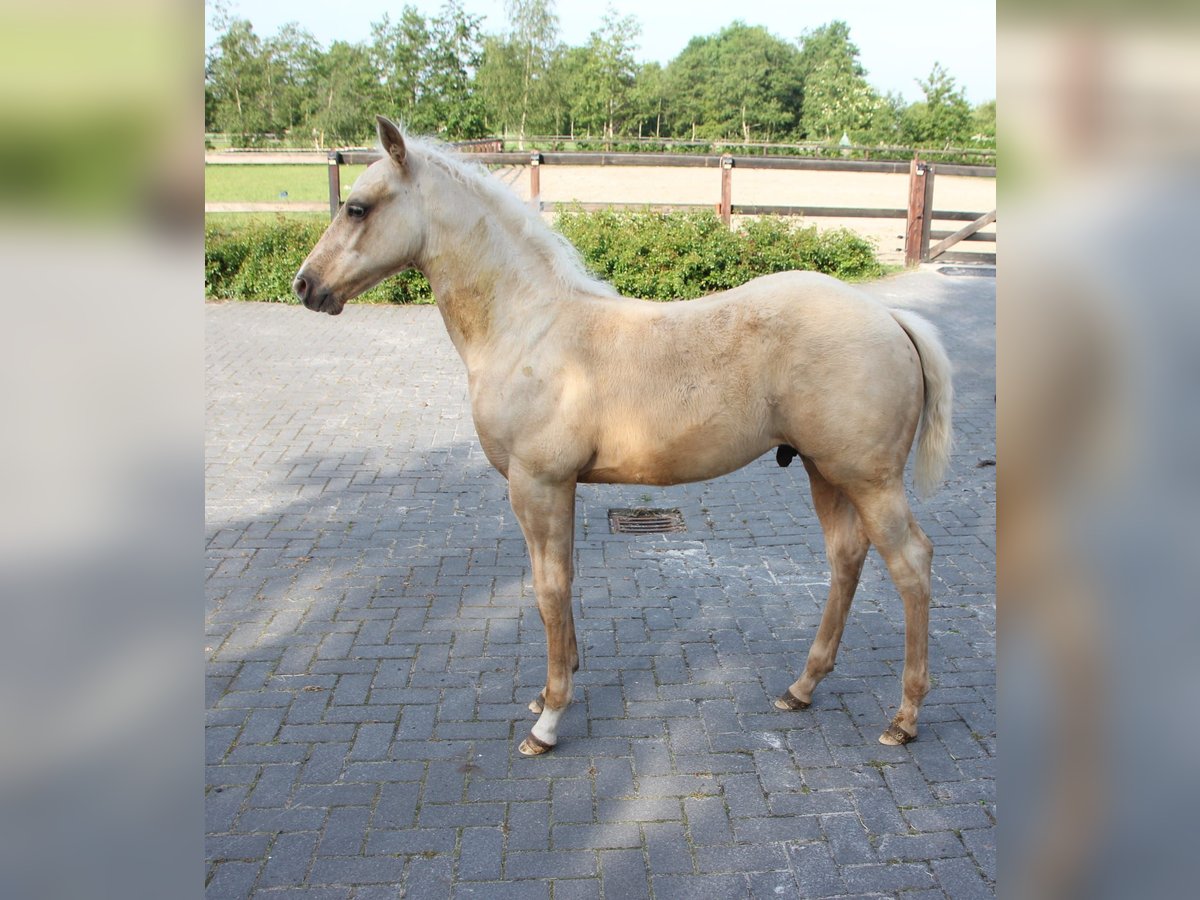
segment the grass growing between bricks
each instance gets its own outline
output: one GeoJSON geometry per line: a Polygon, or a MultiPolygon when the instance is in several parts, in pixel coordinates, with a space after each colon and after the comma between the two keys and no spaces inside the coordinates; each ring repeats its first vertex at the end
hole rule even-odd
{"type": "MultiPolygon", "coordinates": [[[[824,232],[771,216],[746,221],[731,232],[713,212],[665,213],[616,211],[587,212],[576,209],[559,213],[556,227],[579,249],[588,267],[626,296],[655,300],[691,299],[740,285],[756,277],[787,270],[812,270],[849,280],[866,280],[886,273],[869,241],[843,228],[824,232]]],[[[238,221],[223,217],[205,222],[205,294],[213,299],[295,302],[290,285],[299,267],[322,233],[326,223],[322,216],[275,216],[238,221]]],[[[358,299],[370,303],[431,303],[429,283],[417,272],[406,272],[390,278],[358,299]]]]}

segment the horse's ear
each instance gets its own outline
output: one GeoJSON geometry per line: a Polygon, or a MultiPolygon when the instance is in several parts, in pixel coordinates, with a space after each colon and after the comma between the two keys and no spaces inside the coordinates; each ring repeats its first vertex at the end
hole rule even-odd
{"type": "Polygon", "coordinates": [[[393,122],[381,115],[377,115],[377,127],[379,139],[385,151],[397,165],[403,166],[406,158],[406,146],[400,130],[393,122]]]}

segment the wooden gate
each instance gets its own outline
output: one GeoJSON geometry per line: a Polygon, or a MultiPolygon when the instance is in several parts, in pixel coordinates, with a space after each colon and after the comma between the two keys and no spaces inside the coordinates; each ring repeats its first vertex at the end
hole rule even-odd
{"type": "Polygon", "coordinates": [[[910,180],[905,241],[905,264],[910,267],[920,263],[934,261],[996,264],[995,246],[989,251],[966,251],[946,252],[963,241],[996,241],[995,233],[981,230],[996,222],[997,209],[992,210],[977,217],[956,231],[934,231],[931,226],[934,220],[951,218],[934,210],[933,201],[936,166],[915,156],[910,165],[910,180]],[[938,239],[931,247],[931,239],[938,239]]]}

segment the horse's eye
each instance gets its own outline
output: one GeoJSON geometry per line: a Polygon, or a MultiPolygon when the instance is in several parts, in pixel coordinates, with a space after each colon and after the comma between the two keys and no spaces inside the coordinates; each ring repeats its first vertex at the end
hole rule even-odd
{"type": "Polygon", "coordinates": [[[346,207],[348,216],[353,219],[360,219],[364,218],[366,214],[366,210],[363,206],[355,204],[351,204],[346,207]]]}

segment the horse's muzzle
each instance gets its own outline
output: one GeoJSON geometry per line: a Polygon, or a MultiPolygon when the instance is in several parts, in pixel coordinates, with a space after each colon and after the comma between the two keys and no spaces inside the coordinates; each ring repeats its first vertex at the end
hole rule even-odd
{"type": "Polygon", "coordinates": [[[302,272],[297,275],[292,284],[293,291],[306,308],[319,312],[326,312],[332,315],[337,315],[342,311],[342,307],[337,302],[330,291],[321,289],[320,284],[302,272]]]}

